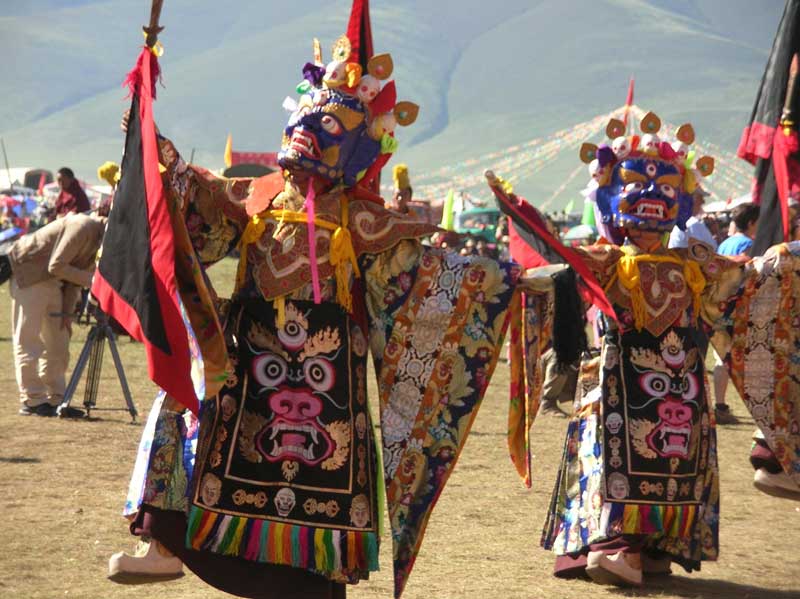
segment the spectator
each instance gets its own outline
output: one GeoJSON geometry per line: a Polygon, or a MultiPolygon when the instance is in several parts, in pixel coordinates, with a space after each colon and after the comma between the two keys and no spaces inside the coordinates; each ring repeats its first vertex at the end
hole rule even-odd
{"type": "Polygon", "coordinates": [[[91,208],[90,202],[75,176],[72,170],[66,167],[62,167],[58,172],[56,178],[60,191],[55,204],[56,217],[60,218],[70,213],[81,213],[88,212],[91,208]]]}
{"type": "Polygon", "coordinates": [[[676,226],[671,233],[668,245],[669,248],[687,248],[688,244],[689,238],[693,238],[703,242],[712,246],[716,252],[717,247],[717,243],[710,231],[701,217],[703,210],[703,206],[705,199],[709,194],[698,186],[693,193],[693,203],[692,216],[687,220],[685,231],[676,226]]]}
{"type": "MultiPolygon", "coordinates": [[[[12,326],[16,378],[20,394],[20,415],[54,416],[63,398],[68,360],[68,346],[71,333],[71,316],[74,312],[82,289],[90,286],[95,266],[95,259],[102,240],[106,218],[97,215],[69,214],[14,242],[3,262],[11,270],[12,326]]],[[[71,408],[61,416],[81,416],[81,410],[71,408]]]]}
{"type": "Polygon", "coordinates": [[[737,206],[732,212],[732,223],[735,228],[735,232],[720,244],[717,250],[719,254],[728,256],[745,255],[753,244],[753,240],[755,236],[759,211],[759,206],[749,203],[737,206]]]}
{"type": "Polygon", "coordinates": [[[569,405],[574,399],[577,387],[579,362],[572,364],[559,364],[555,351],[551,347],[542,354],[541,361],[544,374],[544,379],[542,389],[542,398],[539,410],[539,414],[554,416],[560,418],[567,418],[568,414],[559,407],[560,402],[569,405]]]}

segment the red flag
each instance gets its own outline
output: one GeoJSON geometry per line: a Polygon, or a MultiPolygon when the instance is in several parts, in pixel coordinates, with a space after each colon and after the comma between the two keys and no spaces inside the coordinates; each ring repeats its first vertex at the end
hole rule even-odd
{"type": "Polygon", "coordinates": [[[797,131],[793,129],[783,129],[779,128],[775,131],[772,155],[772,160],[780,211],[780,219],[782,227],[783,241],[786,242],[790,240],[789,198],[789,192],[792,181],[790,175],[790,162],[792,158],[800,148],[797,131]]]}
{"type": "Polygon", "coordinates": [[[46,182],[46,175],[43,171],[40,175],[40,178],[37,191],[37,195],[39,196],[43,196],[44,186],[45,188],[46,182]]]}
{"type": "MultiPolygon", "coordinates": [[[[364,73],[366,73],[369,59],[373,57],[374,51],[369,10],[369,0],[353,0],[347,30],[347,36],[351,45],[351,51],[350,60],[360,63],[364,73]]],[[[366,189],[376,195],[380,195],[380,171],[389,160],[391,155],[381,154],[367,171],[358,185],[366,189]]],[[[389,82],[394,91],[393,83],[389,82]]],[[[378,112],[371,106],[372,111],[378,112]]]]}
{"type": "Polygon", "coordinates": [[[364,72],[367,73],[367,63],[374,53],[369,10],[369,4],[368,0],[353,0],[347,31],[347,36],[351,44],[351,55],[350,60],[357,61],[362,67],[364,72]]]}
{"type": "Polygon", "coordinates": [[[762,255],[770,246],[788,240],[791,224],[789,220],[789,199],[800,194],[800,162],[797,158],[798,117],[800,113],[800,66],[797,55],[800,51],[800,0],[788,0],[786,4],[761,81],[749,121],[743,131],[737,155],[755,166],[752,194],[753,202],[760,205],[760,210],[756,235],[749,253],[752,257],[762,255]]]}
{"type": "Polygon", "coordinates": [[[627,128],[629,112],[630,108],[633,104],[634,98],[634,78],[635,77],[631,76],[628,89],[625,105],[625,109],[623,117],[623,122],[627,128]]]}
{"type": "Polygon", "coordinates": [[[92,286],[92,292],[105,312],[117,320],[135,338],[145,345],[150,378],[171,396],[196,413],[199,406],[190,375],[191,367],[187,329],[182,315],[175,277],[175,260],[173,231],[159,168],[158,148],[152,109],[155,81],[159,72],[157,57],[146,47],[126,80],[132,92],[131,112],[121,170],[122,176],[117,189],[109,219],[101,256],[92,286]]]}
{"type": "Polygon", "coordinates": [[[548,265],[549,263],[542,255],[532,247],[530,240],[526,241],[520,233],[510,217],[508,217],[509,225],[509,251],[512,259],[526,269],[548,265]]]}

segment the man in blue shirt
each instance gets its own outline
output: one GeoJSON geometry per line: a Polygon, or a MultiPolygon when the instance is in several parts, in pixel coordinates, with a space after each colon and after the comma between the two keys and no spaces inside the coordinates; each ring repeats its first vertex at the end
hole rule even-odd
{"type": "Polygon", "coordinates": [[[736,233],[725,240],[720,244],[717,252],[721,255],[732,256],[746,254],[753,244],[753,240],[755,236],[759,211],[758,205],[748,203],[736,207],[732,213],[732,219],[736,229],[736,233]]]}

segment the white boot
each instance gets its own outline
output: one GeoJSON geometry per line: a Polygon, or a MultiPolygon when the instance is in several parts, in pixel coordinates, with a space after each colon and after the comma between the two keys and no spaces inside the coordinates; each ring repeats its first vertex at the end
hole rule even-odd
{"type": "Polygon", "coordinates": [[[151,539],[150,542],[140,541],[134,555],[130,555],[124,552],[115,553],[109,560],[109,579],[115,582],[126,584],[138,584],[150,582],[159,582],[179,578],[183,576],[182,562],[155,539],[151,539]]]}
{"type": "Polygon", "coordinates": [[[609,556],[600,551],[593,551],[588,554],[587,559],[586,573],[595,583],[622,586],[642,586],[642,568],[641,557],[639,553],[627,553],[619,552],[609,556]]]}
{"type": "Polygon", "coordinates": [[[800,487],[794,481],[785,471],[775,474],[771,473],[763,468],[761,468],[755,471],[754,480],[754,486],[761,491],[767,494],[778,497],[800,501],[800,487]]]}

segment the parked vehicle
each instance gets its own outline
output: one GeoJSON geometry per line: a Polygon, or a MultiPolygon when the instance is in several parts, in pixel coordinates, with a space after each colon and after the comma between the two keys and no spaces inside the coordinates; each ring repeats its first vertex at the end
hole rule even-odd
{"type": "Polygon", "coordinates": [[[487,242],[494,243],[496,240],[495,236],[497,227],[501,214],[499,210],[495,208],[474,208],[462,212],[457,216],[456,223],[456,231],[460,233],[483,237],[487,242]]]}

